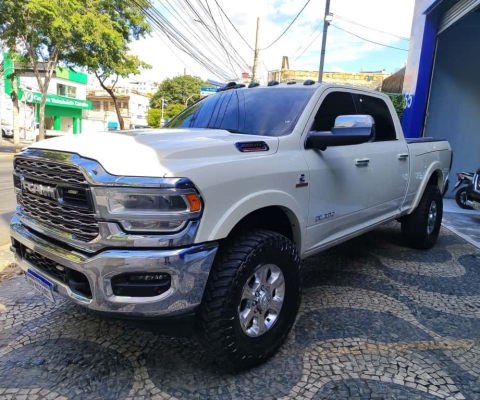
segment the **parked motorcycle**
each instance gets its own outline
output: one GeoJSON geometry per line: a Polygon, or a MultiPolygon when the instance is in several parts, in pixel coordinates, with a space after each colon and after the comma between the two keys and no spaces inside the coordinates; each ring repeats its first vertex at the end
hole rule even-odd
{"type": "Polygon", "coordinates": [[[479,168],[473,178],[473,181],[469,185],[467,189],[466,196],[466,205],[476,210],[480,211],[480,168],[479,168]]]}
{"type": "Polygon", "coordinates": [[[457,205],[463,209],[472,209],[472,207],[467,204],[467,192],[468,186],[472,183],[475,174],[472,172],[462,172],[457,174],[458,181],[455,186],[451,191],[454,192],[461,186],[462,186],[455,195],[455,198],[457,205]]]}

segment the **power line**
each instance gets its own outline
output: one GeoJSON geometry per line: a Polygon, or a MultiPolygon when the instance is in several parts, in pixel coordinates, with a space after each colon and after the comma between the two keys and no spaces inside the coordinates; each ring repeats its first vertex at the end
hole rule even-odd
{"type": "Polygon", "coordinates": [[[262,49],[260,49],[261,51],[269,48],[277,42],[289,29],[301,14],[306,7],[310,2],[310,0],[307,0],[307,1],[303,7],[300,11],[288,26],[280,36],[273,42],[268,46],[262,49]]]}
{"type": "Polygon", "coordinates": [[[329,24],[333,27],[340,30],[345,32],[358,38],[365,41],[378,45],[385,47],[390,48],[397,50],[406,51],[408,52],[409,50],[388,45],[373,41],[366,39],[355,34],[351,32],[337,26],[333,24],[329,24]]]}
{"type": "Polygon", "coordinates": [[[302,52],[292,63],[292,66],[310,47],[323,32],[321,30],[314,38],[310,43],[302,52]]]}
{"type": "Polygon", "coordinates": [[[250,49],[250,50],[254,51],[254,50],[251,46],[241,34],[238,30],[221,7],[218,2],[218,0],[215,0],[216,4],[220,10],[221,11],[238,34],[250,49]]]}
{"type": "Polygon", "coordinates": [[[338,15],[339,14],[332,14],[334,17],[349,23],[374,31],[381,33],[387,34],[402,40],[409,41],[410,41],[410,38],[405,37],[401,36],[391,33],[373,28],[366,26],[354,21],[348,19],[338,15]]]}

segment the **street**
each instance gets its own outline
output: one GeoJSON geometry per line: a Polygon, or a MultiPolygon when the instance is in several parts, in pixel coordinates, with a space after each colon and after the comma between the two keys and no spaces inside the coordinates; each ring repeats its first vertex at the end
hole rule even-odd
{"type": "Polygon", "coordinates": [[[10,218],[14,212],[16,203],[13,187],[12,170],[13,154],[0,154],[0,246],[7,244],[10,240],[9,231],[9,224],[10,218]]]}
{"type": "Polygon", "coordinates": [[[411,250],[402,246],[399,224],[392,223],[304,261],[304,296],[296,324],[282,350],[265,364],[240,374],[230,375],[217,368],[194,335],[180,338],[159,335],[147,325],[142,327],[96,315],[62,299],[52,303],[30,288],[22,276],[0,284],[0,399],[20,399],[33,400],[56,399],[84,400],[97,399],[259,399],[439,399],[480,399],[480,250],[443,228],[437,245],[429,251],[411,250]]]}

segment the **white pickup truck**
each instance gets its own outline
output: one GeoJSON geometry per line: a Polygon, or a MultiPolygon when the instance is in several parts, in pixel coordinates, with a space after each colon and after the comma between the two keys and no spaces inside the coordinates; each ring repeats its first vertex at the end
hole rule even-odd
{"type": "Polygon", "coordinates": [[[270,84],[266,87],[235,85],[193,104],[169,122],[163,129],[94,133],[37,141],[14,158],[14,180],[19,203],[11,222],[12,250],[28,281],[53,301],[58,294],[88,309],[118,316],[169,320],[193,315],[199,334],[222,366],[237,371],[260,363],[276,352],[293,326],[301,300],[301,260],[393,220],[401,221],[401,232],[407,245],[426,250],[436,243],[442,218],[442,200],[452,162],[452,152],[448,141],[424,139],[405,141],[397,113],[388,97],[378,92],[308,81],[302,84],[270,84]]]}

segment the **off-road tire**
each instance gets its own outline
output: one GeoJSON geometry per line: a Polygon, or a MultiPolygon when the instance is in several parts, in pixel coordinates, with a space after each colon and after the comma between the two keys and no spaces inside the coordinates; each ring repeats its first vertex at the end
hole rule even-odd
{"type": "Polygon", "coordinates": [[[197,319],[197,330],[202,341],[213,354],[219,366],[231,372],[237,372],[261,364],[274,354],[286,339],[295,321],[301,301],[302,288],[301,275],[301,262],[297,249],[289,239],[278,233],[266,230],[254,230],[242,233],[230,239],[220,248],[211,271],[197,319]],[[244,285],[258,267],[266,264],[275,264],[283,273],[285,280],[285,294],[283,304],[277,320],[270,330],[257,337],[250,337],[241,329],[238,312],[244,285]]]}
{"type": "Polygon", "coordinates": [[[436,185],[428,184],[418,206],[411,214],[402,218],[401,228],[403,239],[407,246],[418,249],[429,249],[435,245],[440,231],[443,214],[443,199],[440,191],[436,185]],[[436,205],[436,218],[433,230],[430,234],[428,231],[428,223],[430,207],[433,201],[436,205]]]}
{"type": "Polygon", "coordinates": [[[468,187],[462,187],[456,192],[455,196],[455,200],[458,206],[464,209],[470,210],[473,209],[472,207],[465,204],[462,200],[462,196],[466,196],[467,188],[468,187]]]}

